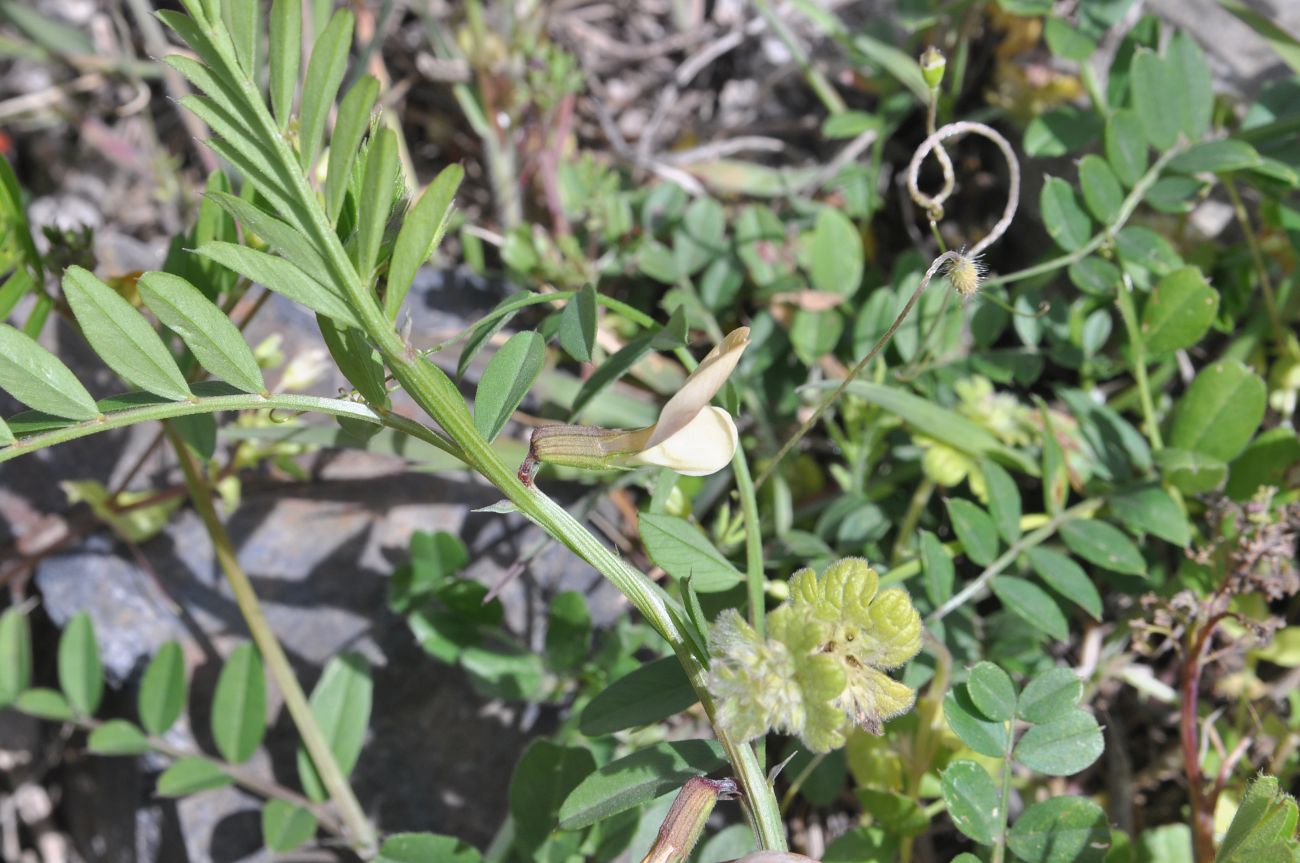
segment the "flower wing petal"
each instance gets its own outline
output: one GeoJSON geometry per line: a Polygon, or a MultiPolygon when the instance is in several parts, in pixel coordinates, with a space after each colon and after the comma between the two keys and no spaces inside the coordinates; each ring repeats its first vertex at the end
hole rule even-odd
{"type": "Polygon", "coordinates": [[[703,476],[713,474],[727,465],[734,455],[738,445],[738,432],[730,415],[720,407],[708,406],[675,434],[628,458],[629,462],[667,467],[687,476],[703,476]]]}
{"type": "Polygon", "coordinates": [[[647,446],[652,448],[674,436],[695,420],[702,409],[707,406],[734,370],[748,342],[749,328],[741,327],[728,334],[724,340],[709,353],[663,408],[647,446]]]}

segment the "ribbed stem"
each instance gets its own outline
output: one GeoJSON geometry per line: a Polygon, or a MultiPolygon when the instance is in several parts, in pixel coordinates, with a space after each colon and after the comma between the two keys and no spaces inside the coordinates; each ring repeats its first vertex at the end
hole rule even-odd
{"type": "Polygon", "coordinates": [[[214,545],[215,554],[267,669],[280,691],[286,706],[323,783],[336,807],[355,847],[365,855],[376,848],[376,834],[333,755],[283,649],[269,626],[250,580],[239,562],[231,540],[216,512],[211,493],[187,447],[174,430],[165,425],[165,432],[176,453],[195,507],[214,545]]]}

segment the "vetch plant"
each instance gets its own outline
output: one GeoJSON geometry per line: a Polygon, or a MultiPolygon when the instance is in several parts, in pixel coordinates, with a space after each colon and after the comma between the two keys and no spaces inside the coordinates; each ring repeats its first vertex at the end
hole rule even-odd
{"type": "Polygon", "coordinates": [[[705,476],[718,472],[733,460],[738,444],[738,432],[731,416],[726,410],[709,404],[736,368],[749,339],[749,328],[736,328],[701,361],[682,386],[664,406],[655,424],[635,431],[567,425],[546,425],[532,431],[528,457],[519,470],[520,478],[530,485],[539,467],[545,463],[589,469],[628,468],[638,465],[661,466],[687,476],[705,476]]]}
{"type": "MultiPolygon", "coordinates": [[[[0,615],[0,704],[58,725],[62,744],[107,756],[164,755],[158,794],[179,797],[233,784],[261,798],[263,844],[279,853],[307,844],[377,861],[614,861],[1119,863],[1131,859],[1230,863],[1294,853],[1295,803],[1279,790],[1299,776],[1295,544],[1300,446],[1294,430],[1298,158],[1294,82],[1281,82],[1242,110],[1214,94],[1201,48],[1123,3],[919,4],[891,25],[936,43],[916,60],[886,31],[809,3],[753,5],[824,109],[818,144],[734,129],[697,147],[683,139],[736,114],[734,100],[689,91],[712,62],[748,44],[750,25],[714,38],[692,3],[672,3],[673,36],[641,48],[675,68],[640,138],[629,145],[604,86],[630,61],[549,5],[472,1],[390,17],[432,53],[470,130],[463,158],[419,187],[411,163],[451,147],[393,109],[403,90],[383,91],[385,53],[405,45],[361,7],[304,9],[299,0],[189,0],[158,17],[187,46],[165,80],[196,130],[206,125],[204,200],[157,270],[120,277],[92,258],[90,235],[60,234],[43,254],[32,239],[17,175],[0,159],[0,330],[0,388],[31,410],[0,420],[0,463],[103,431],[159,421],[160,487],[88,479],[65,486],[91,508],[68,542],[105,523],[140,561],[175,509],[193,506],[250,637],[221,658],[205,744],[175,741],[191,695],[181,644],[164,645],[143,670],[134,712],[109,699],[92,616],[69,618],[50,663],[33,655],[51,640],[29,576],[45,553],[24,535],[0,570],[17,603],[0,615]],[[387,609],[429,658],[548,730],[528,742],[505,788],[497,836],[480,851],[448,835],[396,833],[350,776],[386,740],[370,737],[376,683],[359,655],[333,656],[308,693],[266,617],[228,525],[246,468],[310,479],[293,456],[319,445],[398,455],[432,473],[468,471],[505,499],[474,518],[516,518],[523,528],[496,588],[478,581],[489,549],[442,530],[416,530],[387,584],[387,609]],[[416,274],[441,245],[457,250],[468,269],[524,286],[448,339],[414,325],[416,274]],[[558,543],[619,591],[606,614],[582,592],[539,584],[522,632],[498,592],[558,543]],[[244,331],[272,296],[311,314],[327,359],[288,366],[249,345],[244,331]],[[102,360],[118,394],[101,399],[40,341],[51,315],[102,360]],[[298,732],[297,777],[269,776],[251,766],[279,701],[298,732]],[[1043,157],[1069,175],[1044,177],[1035,218],[1020,214],[1021,169],[1043,157]],[[1221,195],[1241,236],[1200,237],[1196,207],[1221,195]],[[300,394],[300,381],[334,369],[348,382],[336,398],[300,394]],[[725,105],[715,116],[673,117],[679,103],[725,105]],[[1105,71],[1090,59],[1103,38],[1118,45],[1105,71]],[[348,70],[354,44],[373,76],[348,70]]],[[[59,51],[32,13],[3,34],[33,57],[59,51]]],[[[619,38],[669,20],[645,3],[619,38]]],[[[1288,58],[1296,46],[1265,27],[1288,58]]]]}

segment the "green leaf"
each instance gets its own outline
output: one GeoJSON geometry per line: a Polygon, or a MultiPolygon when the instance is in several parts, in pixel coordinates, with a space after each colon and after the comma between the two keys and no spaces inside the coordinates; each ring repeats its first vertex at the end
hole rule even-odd
{"type": "Polygon", "coordinates": [[[95,401],[62,362],[24,333],[0,322],[0,386],[12,396],[35,410],[77,421],[94,420],[99,414],[95,401]]]}
{"type": "Polygon", "coordinates": [[[93,716],[101,701],[103,690],[102,666],[92,620],[87,612],[83,611],[74,616],[68,623],[60,638],[58,649],[58,676],[60,685],[70,704],[80,716],[93,716]]]}
{"type": "Polygon", "coordinates": [[[963,547],[964,552],[971,561],[981,566],[987,566],[996,558],[999,546],[998,533],[993,521],[985,511],[969,500],[958,498],[947,498],[945,503],[954,530],[963,547]]]}
{"type": "Polygon", "coordinates": [[[668,349],[682,346],[687,331],[684,306],[678,306],[673,312],[671,318],[663,328],[646,332],[626,344],[613,355],[606,359],[582,385],[574,399],[571,408],[571,416],[576,418],[595,397],[626,372],[647,353],[656,349],[668,349]]]}
{"type": "Polygon", "coordinates": [[[1093,564],[1115,572],[1146,577],[1146,563],[1138,547],[1117,528],[1110,524],[1096,519],[1079,519],[1065,522],[1059,528],[1060,536],[1071,551],[1093,564]]]}
{"type": "Polygon", "coordinates": [[[877,66],[893,77],[913,94],[924,104],[929,98],[929,90],[919,65],[914,56],[886,42],[861,32],[853,37],[852,46],[864,55],[868,61],[877,66]]]}
{"type": "Polygon", "coordinates": [[[1197,494],[1215,489],[1221,484],[1228,471],[1228,465],[1223,460],[1199,453],[1176,448],[1167,448],[1155,453],[1155,459],[1165,480],[1186,494],[1197,494]]]}
{"type": "Polygon", "coordinates": [[[539,375],[545,360],[545,341],[537,332],[525,331],[513,335],[488,363],[478,384],[474,404],[474,421],[479,433],[489,441],[493,441],[513,415],[539,375]]]}
{"type": "Polygon", "coordinates": [[[1147,48],[1138,47],[1132,63],[1130,84],[1135,110],[1147,141],[1158,150],[1167,150],[1174,146],[1183,130],[1184,118],[1187,114],[1188,95],[1174,65],[1147,48]]]}
{"type": "Polygon", "coordinates": [[[1105,812],[1096,804],[1084,798],[1064,796],[1051,798],[1033,805],[1024,811],[1008,833],[1008,847],[1027,863],[1101,863],[1111,842],[1109,825],[1105,812]]]}
{"type": "Polygon", "coordinates": [[[1247,500],[1261,487],[1267,485],[1284,487],[1286,474],[1300,459],[1300,439],[1292,428],[1278,426],[1262,433],[1231,463],[1231,475],[1224,491],[1230,499],[1241,501],[1247,500]]]}
{"type": "Polygon", "coordinates": [[[1041,213],[1046,231],[1059,246],[1067,251],[1075,251],[1084,245],[1091,237],[1091,219],[1079,203],[1072,187],[1064,179],[1048,176],[1041,191],[1040,202],[1041,213]]]}
{"type": "Polygon", "coordinates": [[[1031,119],[1026,128],[1023,140],[1023,147],[1027,155],[1037,158],[1059,157],[1081,149],[1092,143],[1101,132],[1101,121],[1095,113],[1081,110],[1073,106],[1066,105],[1045,111],[1031,119]]]}
{"type": "Polygon", "coordinates": [[[1080,772],[1097,760],[1105,746],[1100,727],[1092,715],[1082,710],[1074,709],[1046,723],[1034,725],[1023,734],[1015,748],[1015,758],[1021,764],[1045,775],[1066,776],[1080,772]]]}
{"type": "Polygon", "coordinates": [[[203,791],[225,787],[233,784],[233,780],[228,776],[212,761],[206,758],[197,756],[188,756],[179,759],[161,774],[157,782],[156,793],[162,797],[183,797],[203,791]]]}
{"type": "MultiPolygon", "coordinates": [[[[269,850],[279,853],[292,851],[313,838],[317,830],[317,820],[314,814],[304,807],[279,799],[270,799],[263,805],[261,819],[263,842],[269,850]]],[[[441,857],[429,859],[447,859],[441,857]]]]}
{"type": "Polygon", "coordinates": [[[161,736],[177,721],[184,707],[187,691],[183,653],[179,643],[170,641],[160,647],[151,660],[141,680],[137,705],[141,724],[152,735],[161,736]]]}
{"type": "Polygon", "coordinates": [[[1132,188],[1146,171],[1148,162],[1148,147],[1139,118],[1135,111],[1126,108],[1115,111],[1107,121],[1104,137],[1104,150],[1106,158],[1117,178],[1127,187],[1132,188]]]}
{"type": "Polygon", "coordinates": [[[1123,190],[1114,172],[1106,160],[1094,153],[1083,156],[1078,168],[1081,191],[1086,205],[1094,217],[1103,225],[1113,224],[1117,220],[1124,198],[1123,190]]]}
{"type": "Polygon", "coordinates": [[[9,607],[0,617],[0,708],[12,705],[30,685],[32,670],[32,649],[29,625],[25,614],[17,608],[9,607]]]}
{"type": "Polygon", "coordinates": [[[993,579],[990,586],[993,592],[1006,608],[1039,630],[1060,641],[1066,641],[1069,635],[1067,619],[1054,599],[1035,584],[1023,579],[1002,575],[993,579]]]}
{"type": "Polygon", "coordinates": [[[182,278],[161,272],[149,272],[139,279],[138,286],[144,302],[163,324],[178,334],[202,366],[215,377],[250,393],[266,392],[264,379],[252,351],[237,328],[225,314],[198,289],[182,278]]]}
{"type": "Polygon", "coordinates": [[[984,477],[987,488],[989,511],[1002,537],[1009,543],[1018,540],[1021,535],[1020,523],[1022,512],[1020,493],[1013,479],[1001,466],[985,458],[980,464],[980,470],[984,477]]]}
{"type": "Polygon", "coordinates": [[[339,370],[365,401],[372,405],[387,406],[390,402],[383,362],[365,335],[355,328],[340,326],[331,318],[318,314],[317,323],[322,337],[331,356],[339,370]]]}
{"type": "Polygon", "coordinates": [[[843,318],[834,310],[813,310],[800,308],[795,311],[789,332],[789,339],[799,360],[809,367],[814,366],[820,358],[832,352],[838,342],[843,330],[843,318]]]}
{"type": "Polygon", "coordinates": [[[292,117],[294,98],[301,67],[302,13],[300,0],[272,0],[269,32],[270,98],[275,118],[282,132],[288,129],[292,117]]]}
{"type": "Polygon", "coordinates": [[[15,704],[16,710],[33,716],[54,721],[70,721],[74,719],[75,713],[65,696],[56,690],[45,688],[30,688],[20,694],[15,704]]]}
{"type": "Polygon", "coordinates": [[[384,300],[384,310],[390,320],[395,320],[417,273],[440,243],[445,232],[453,210],[454,197],[464,176],[464,168],[457,163],[443,169],[428,186],[407,213],[397,236],[389,264],[384,300]]]}
{"type": "Polygon", "coordinates": [[[584,735],[598,736],[658,722],[692,707],[699,699],[675,656],[666,656],[641,665],[597,692],[582,712],[578,726],[584,735]]]}
{"type": "Polygon", "coordinates": [[[1246,791],[1219,848],[1215,863],[1251,863],[1262,860],[1270,861],[1294,859],[1297,849],[1295,834],[1297,821],[1297,805],[1294,798],[1284,791],[1275,777],[1265,775],[1255,779],[1246,791]]]}
{"type": "Polygon", "coordinates": [[[1264,417],[1267,393],[1264,382],[1239,361],[1228,359],[1202,369],[1177,404],[1174,413],[1168,442],[1170,447],[1192,451],[1224,461],[1230,461],[1246,447],[1264,417]]]}
{"type": "Polygon", "coordinates": [[[742,582],[744,577],[716,548],[707,536],[697,527],[684,519],[663,514],[641,513],[639,519],[641,536],[651,560],[678,581],[690,577],[692,586],[697,592],[706,593],[726,590],[742,582]]]}
{"type": "Polygon", "coordinates": [[[300,164],[305,170],[311,168],[319,151],[327,119],[345,72],[354,26],[354,15],[349,9],[343,8],[335,12],[313,46],[302,85],[299,116],[299,150],[300,164]]]}
{"type": "Polygon", "coordinates": [[[118,376],[132,385],[173,401],[185,400],[192,395],[184,376],[159,336],[144,318],[119,294],[83,268],[72,266],[65,273],[62,284],[64,293],[89,344],[118,376]]]}
{"type": "Polygon", "coordinates": [[[530,744],[516,767],[510,783],[509,796],[510,813],[514,820],[517,848],[528,849],[537,848],[557,827],[561,807],[574,789],[597,768],[590,750],[577,747],[564,747],[539,739],[530,744]]]}
{"type": "MultiPolygon", "coordinates": [[[[364,658],[354,653],[345,653],[330,659],[311,694],[310,703],[313,715],[341,773],[346,778],[355,767],[363,746],[371,712],[373,686],[368,665],[364,658]]],[[[323,802],[329,795],[305,747],[300,747],[297,756],[298,774],[304,790],[311,799],[323,802]]]]}
{"type": "Polygon", "coordinates": [[[1044,36],[1048,46],[1054,55],[1066,59],[1077,61],[1087,61],[1097,49],[1097,43],[1090,37],[1060,18],[1049,17],[1044,24],[1044,36]]]}
{"type": "Polygon", "coordinates": [[[1007,753],[1011,739],[1007,723],[994,721],[982,715],[971,699],[966,685],[959,685],[950,690],[944,700],[944,712],[950,727],[963,743],[976,753],[995,758],[1003,758],[1007,753]]]}
{"type": "Polygon", "coordinates": [[[382,128],[374,132],[366,151],[363,187],[366,191],[359,200],[356,250],[357,272],[365,283],[370,284],[393,204],[393,193],[399,172],[396,134],[390,128],[382,128]]]}
{"type": "Polygon", "coordinates": [[[545,637],[545,656],[551,669],[559,671],[572,671],[580,667],[588,653],[591,637],[591,616],[583,595],[576,591],[563,591],[553,599],[548,614],[548,622],[545,637]]]}
{"type": "Polygon", "coordinates": [[[1014,718],[1016,707],[1016,693],[1014,684],[1008,674],[994,663],[983,661],[978,663],[970,670],[967,685],[967,690],[972,702],[984,717],[997,721],[1006,721],[1014,718]]]}
{"type": "Polygon", "coordinates": [[[932,604],[937,607],[952,597],[955,578],[955,569],[952,559],[937,536],[932,531],[924,530],[920,534],[919,547],[926,594],[932,604]]]}
{"type": "Polygon", "coordinates": [[[1189,266],[1175,270],[1164,276],[1152,290],[1142,312],[1140,328],[1148,351],[1154,354],[1164,353],[1194,345],[1203,337],[1216,317],[1219,306],[1219,293],[1208,285],[1199,267],[1189,266]]]}
{"type": "Polygon", "coordinates": [[[1030,565],[1045,583],[1058,593],[1081,607],[1096,620],[1101,620],[1102,600],[1094,584],[1081,567],[1067,556],[1055,551],[1041,547],[1036,547],[1026,551],[1030,565]]]}
{"type": "Polygon", "coordinates": [[[1039,403],[1039,411],[1043,424],[1042,447],[1042,468],[1044,505],[1047,512],[1055,515],[1061,512],[1068,497],[1070,489],[1068,467],[1055,428],[1051,412],[1044,403],[1039,403]]]}
{"type": "Polygon", "coordinates": [[[908,837],[918,836],[926,832],[930,825],[930,817],[914,798],[899,792],[867,787],[856,789],[855,794],[862,803],[864,811],[870,812],[873,823],[896,835],[908,837]]]}
{"type": "Polygon", "coordinates": [[[27,268],[17,270],[11,280],[6,281],[6,287],[14,292],[0,303],[0,321],[9,315],[14,303],[34,287],[36,281],[43,279],[43,267],[41,257],[35,246],[24,207],[22,192],[15,173],[7,158],[0,154],[0,222],[5,223],[8,242],[16,245],[27,268]]]}
{"type": "Polygon", "coordinates": [[[580,362],[589,362],[592,358],[592,350],[595,343],[597,319],[597,296],[594,286],[588,283],[567,303],[561,315],[558,336],[561,347],[574,359],[580,362]]]}
{"type": "Polygon", "coordinates": [[[819,211],[807,248],[809,263],[809,276],[813,290],[836,295],[852,296],[862,283],[864,256],[861,236],[852,221],[839,210],[824,206],[819,211]]]}
{"type": "Polygon", "coordinates": [[[1197,143],[1186,151],[1171,159],[1168,166],[1171,171],[1190,174],[1204,172],[1209,172],[1219,174],[1259,167],[1262,162],[1260,155],[1253,146],[1243,141],[1230,139],[1197,143]]]}
{"type": "Polygon", "coordinates": [[[212,703],[211,727],[214,741],[218,750],[226,761],[236,764],[242,763],[252,757],[265,734],[267,706],[265,682],[262,663],[252,643],[243,643],[234,649],[227,659],[219,676],[212,703]]]}
{"type": "Polygon", "coordinates": [[[229,31],[230,40],[233,42],[239,66],[250,77],[255,75],[258,69],[258,38],[262,25],[260,20],[261,4],[255,0],[225,0],[221,5],[222,16],[229,31]]]}
{"type": "Polygon", "coordinates": [[[647,802],[678,788],[691,777],[712,772],[722,767],[726,762],[720,745],[713,740],[687,740],[655,744],[615,760],[587,776],[567,795],[559,812],[561,828],[572,830],[582,828],[647,802]]]}
{"type": "Polygon", "coordinates": [[[245,199],[219,191],[210,191],[204,198],[213,202],[242,225],[246,238],[250,233],[265,242],[278,255],[284,258],[317,283],[327,286],[334,284],[334,278],[313,244],[296,228],[245,199]]]}
{"type": "Polygon", "coordinates": [[[424,833],[406,833],[390,835],[382,845],[375,863],[480,863],[482,858],[479,852],[461,840],[454,837],[424,833]]]}
{"type": "Polygon", "coordinates": [[[330,144],[324,190],[326,212],[331,224],[337,222],[348,190],[353,166],[362,140],[370,125],[370,119],[379,94],[380,84],[373,76],[363,75],[349,89],[340,103],[330,144]]]}
{"type": "Polygon", "coordinates": [[[1078,704],[1083,692],[1083,683],[1071,668],[1057,666],[1033,678],[1022,691],[1018,704],[1018,712],[1021,718],[1032,723],[1048,723],[1071,710],[1078,704]]]}
{"type": "Polygon", "coordinates": [[[7,446],[15,442],[16,439],[6,422],[0,418],[0,446],[7,446]]]}
{"type": "Polygon", "coordinates": [[[1172,214],[1185,214],[1191,212],[1207,189],[1207,184],[1200,178],[1181,176],[1164,176],[1151,185],[1144,195],[1142,200],[1160,212],[1172,214]]]}
{"type": "MultiPolygon", "coordinates": [[[[929,400],[898,388],[855,380],[849,386],[847,391],[896,415],[923,433],[968,454],[978,456],[987,455],[1032,476],[1037,474],[1037,467],[1021,454],[1006,447],[989,431],[955,411],[944,408],[929,400]]],[[[819,388],[827,389],[835,387],[836,382],[827,382],[819,388]]]]}
{"type": "Polygon", "coordinates": [[[243,276],[316,312],[330,317],[342,324],[360,328],[360,324],[345,300],[326,286],[312,279],[288,260],[242,246],[225,242],[211,242],[199,247],[197,253],[227,267],[243,276]]]}
{"type": "Polygon", "coordinates": [[[1208,64],[1201,48],[1186,30],[1177,30],[1169,40],[1166,50],[1165,63],[1171,68],[1178,83],[1177,91],[1173,94],[1182,111],[1181,128],[1189,141],[1195,142],[1204,136],[1209,129],[1213,112],[1214,96],[1214,84],[1208,64]]]}
{"type": "Polygon", "coordinates": [[[821,131],[823,137],[834,140],[856,137],[870,129],[880,129],[880,120],[878,116],[866,112],[849,110],[827,116],[822,124],[821,131]]]}
{"type": "Polygon", "coordinates": [[[87,744],[90,751],[99,755],[119,756],[124,755],[137,755],[149,751],[149,744],[144,734],[137,726],[125,720],[115,719],[106,722],[93,730],[88,738],[87,744]]]}
{"type": "Polygon", "coordinates": [[[691,202],[684,213],[681,225],[673,233],[673,253],[675,270],[682,275],[690,276],[695,274],[710,262],[726,254],[728,247],[726,236],[726,217],[721,205],[713,198],[701,197],[691,202]]]}
{"type": "Polygon", "coordinates": [[[983,766],[967,760],[955,760],[941,772],[941,791],[951,819],[959,831],[979,844],[991,846],[999,829],[999,820],[995,815],[999,806],[999,798],[996,785],[983,766]]]}
{"type": "Polygon", "coordinates": [[[1115,237],[1116,249],[1128,270],[1135,266],[1158,275],[1163,275],[1183,265],[1183,261],[1166,238],[1154,231],[1141,225],[1127,225],[1115,237]]]}
{"type": "Polygon", "coordinates": [[[1187,517],[1171,495],[1159,484],[1151,483],[1118,490],[1107,497],[1108,504],[1115,515],[1129,531],[1137,534],[1150,533],[1176,546],[1187,547],[1191,542],[1191,533],[1187,517]]]}

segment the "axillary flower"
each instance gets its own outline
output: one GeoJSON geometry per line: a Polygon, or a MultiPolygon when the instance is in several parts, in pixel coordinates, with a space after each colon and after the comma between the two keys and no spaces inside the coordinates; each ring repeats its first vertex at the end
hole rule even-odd
{"type": "Polygon", "coordinates": [[[922,628],[920,618],[904,589],[879,590],[879,577],[864,559],[850,558],[833,563],[820,577],[808,567],[790,578],[790,599],[768,615],[768,638],[761,637],[734,609],[724,612],[712,627],[709,689],[719,701],[719,720],[735,737],[748,740],[772,730],[798,735],[814,751],[825,752],[843,745],[853,724],[880,735],[884,721],[909,710],[915,701],[915,691],[884,673],[905,664],[920,651],[922,628]]]}
{"type": "Polygon", "coordinates": [[[519,470],[520,478],[528,483],[541,463],[592,469],[628,468],[638,465],[665,466],[685,475],[700,476],[716,473],[730,462],[738,445],[738,431],[728,411],[709,404],[735,369],[749,339],[749,328],[742,327],[732,331],[704,359],[662,409],[656,424],[637,430],[608,429],[592,426],[570,425],[541,426],[532,432],[529,455],[519,470]]]}

